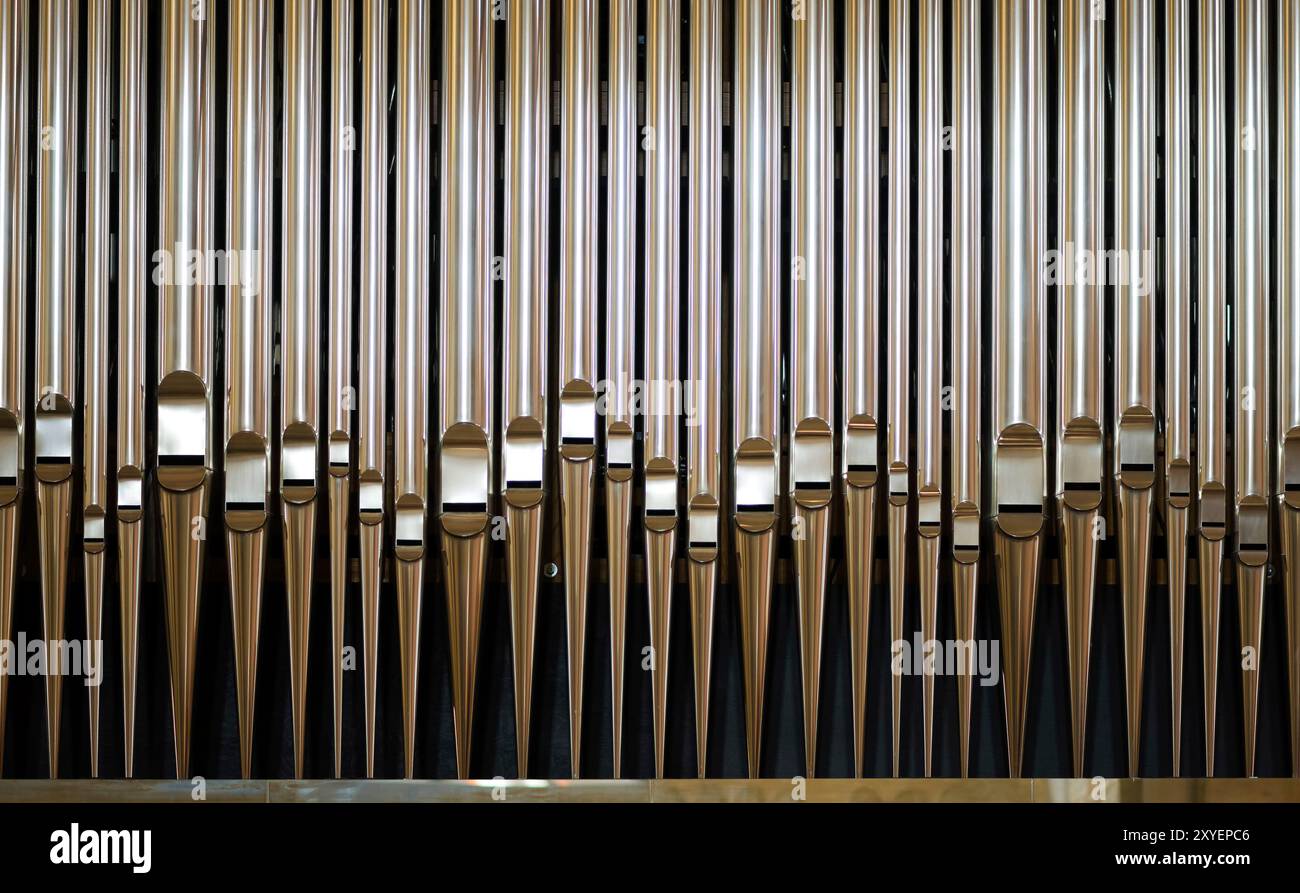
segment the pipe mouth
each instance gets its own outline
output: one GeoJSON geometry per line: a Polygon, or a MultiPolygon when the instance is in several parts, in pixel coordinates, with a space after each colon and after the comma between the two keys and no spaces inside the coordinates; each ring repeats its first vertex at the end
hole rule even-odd
{"type": "MultiPolygon", "coordinates": [[[[588,382],[581,380],[573,380],[564,386],[560,395],[560,410],[559,431],[560,453],[563,458],[570,461],[584,461],[594,458],[596,453],[596,392],[588,382]]],[[[631,467],[630,449],[627,460],[629,472],[631,467]]]]}
{"type": "Polygon", "coordinates": [[[444,530],[451,535],[466,537],[482,532],[489,521],[488,511],[490,456],[486,434],[477,425],[470,423],[457,423],[449,428],[443,436],[440,454],[441,508],[441,520],[444,530]]]}
{"type": "Polygon", "coordinates": [[[701,493],[691,498],[687,510],[687,554],[690,559],[699,563],[708,563],[714,561],[719,553],[720,520],[719,515],[719,504],[716,498],[710,494],[701,493]]]}
{"type": "Polygon", "coordinates": [[[1192,473],[1190,463],[1184,459],[1177,459],[1168,464],[1166,471],[1166,486],[1168,503],[1174,509],[1185,509],[1189,507],[1191,502],[1191,485],[1192,473]]]}
{"type": "Polygon", "coordinates": [[[633,458],[634,434],[631,424],[624,422],[614,422],[609,425],[606,434],[606,472],[608,479],[614,482],[623,482],[630,481],[633,473],[633,458]]]}
{"type": "Polygon", "coordinates": [[[972,502],[963,501],[954,508],[952,517],[953,531],[953,558],[963,564],[971,564],[977,561],[980,553],[980,512],[978,506],[972,502]]]}
{"type": "Polygon", "coordinates": [[[157,475],[159,484],[169,490],[184,492],[201,485],[207,477],[209,461],[209,409],[206,389],[200,379],[190,371],[175,371],[166,376],[158,387],[158,460],[157,475]]]}
{"type": "Polygon", "coordinates": [[[866,415],[857,415],[850,419],[844,431],[844,468],[845,480],[850,486],[861,487],[871,487],[875,485],[878,477],[878,429],[874,419],[866,415]]]}
{"type": "Polygon", "coordinates": [[[394,553],[397,560],[408,561],[418,560],[424,556],[425,546],[425,504],[423,499],[416,494],[408,493],[402,495],[396,502],[394,512],[394,553]]]}
{"type": "Polygon", "coordinates": [[[376,469],[367,469],[360,474],[358,492],[358,515],[360,523],[367,525],[377,525],[382,523],[384,511],[384,482],[382,474],[376,469]]]}
{"type": "Polygon", "coordinates": [[[135,466],[124,466],[117,471],[117,497],[116,514],[118,522],[131,523],[141,520],[143,514],[143,472],[135,466]]]}
{"type": "Polygon", "coordinates": [[[829,505],[832,495],[832,483],[834,463],[834,447],[831,429],[828,423],[818,418],[806,418],[798,423],[791,441],[791,488],[794,501],[805,509],[819,509],[829,505]]]}
{"type": "Polygon", "coordinates": [[[317,474],[317,443],[315,430],[305,423],[294,423],[285,429],[282,440],[281,457],[281,495],[284,500],[291,503],[306,503],[316,496],[317,474]]]}
{"type": "Polygon", "coordinates": [[[72,475],[73,433],[73,415],[71,403],[64,395],[48,394],[41,397],[34,419],[36,477],[40,482],[54,484],[67,480],[72,475]]]}
{"type": "Polygon", "coordinates": [[[520,417],[513,420],[507,428],[503,442],[502,461],[504,484],[504,497],[507,503],[516,508],[529,508],[540,503],[543,498],[545,457],[544,450],[544,434],[540,420],[530,417],[520,417]]]}
{"type": "Polygon", "coordinates": [[[898,507],[906,506],[910,491],[910,473],[908,467],[902,463],[890,463],[888,470],[888,502],[892,505],[898,507]]]}
{"type": "Polygon", "coordinates": [[[919,490],[918,495],[918,532],[920,536],[928,538],[937,538],[941,531],[941,519],[942,497],[940,490],[936,487],[926,487],[919,490]]]}
{"type": "Polygon", "coordinates": [[[1103,486],[1104,442],[1100,426],[1096,420],[1085,417],[1077,417],[1066,424],[1061,443],[1061,499],[1067,507],[1076,511],[1090,511],[1099,508],[1103,497],[1103,486]]]}
{"type": "Polygon", "coordinates": [[[751,533],[759,533],[770,529],[776,522],[777,515],[775,501],[777,486],[777,476],[776,454],[772,443],[762,438],[749,438],[742,443],[737,451],[734,467],[735,483],[735,521],[740,528],[751,533]]]}
{"type": "Polygon", "coordinates": [[[329,436],[327,445],[328,459],[328,473],[335,478],[348,476],[350,469],[351,440],[349,434],[343,431],[336,431],[329,436]]]}
{"type": "Polygon", "coordinates": [[[647,464],[645,470],[645,492],[644,515],[646,528],[655,532],[667,532],[676,525],[678,488],[677,469],[676,463],[665,457],[656,457],[647,464]]]}
{"type": "Polygon", "coordinates": [[[998,528],[1006,535],[1017,538],[1033,537],[1040,532],[1044,521],[1045,468],[1043,439],[1039,431],[1025,422],[1007,426],[998,436],[994,457],[995,491],[997,495],[996,520],[998,528]]]}
{"type": "Polygon", "coordinates": [[[1300,509],[1300,427],[1296,427],[1289,430],[1283,438],[1283,468],[1282,472],[1283,496],[1284,502],[1293,509],[1300,509]]]}
{"type": "Polygon", "coordinates": [[[1206,540],[1217,541],[1223,540],[1226,535],[1227,498],[1224,486],[1218,482],[1209,482],[1202,486],[1199,501],[1199,531],[1206,540]]]}
{"type": "Polygon", "coordinates": [[[1118,479],[1123,486],[1135,489],[1147,489],[1154,484],[1155,474],[1156,440],[1155,420],[1150,410],[1142,406],[1133,406],[1124,411],[1119,422],[1116,440],[1116,455],[1119,466],[1118,479]]]}
{"type": "Polygon", "coordinates": [[[17,416],[9,410],[0,410],[0,508],[16,501],[19,490],[19,470],[21,455],[20,433],[17,416]]]}
{"type": "Polygon", "coordinates": [[[1238,560],[1245,565],[1253,567],[1263,566],[1267,561],[1269,554],[1268,538],[1269,532],[1269,510],[1268,502],[1264,497],[1251,495],[1243,498],[1237,506],[1236,528],[1238,560]]]}
{"type": "Polygon", "coordinates": [[[103,552],[105,548],[105,537],[106,521],[104,509],[98,506],[85,507],[83,515],[83,547],[85,552],[89,554],[98,554],[103,552]]]}
{"type": "Polygon", "coordinates": [[[262,435],[244,430],[235,434],[227,441],[225,467],[225,522],[232,531],[251,532],[261,527],[268,518],[267,503],[269,492],[269,458],[267,441],[262,435]]]}

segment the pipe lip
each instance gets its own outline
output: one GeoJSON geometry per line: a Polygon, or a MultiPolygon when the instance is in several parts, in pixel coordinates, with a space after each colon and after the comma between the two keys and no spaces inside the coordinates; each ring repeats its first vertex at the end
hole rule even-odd
{"type": "Polygon", "coordinates": [[[1237,507],[1236,518],[1237,558],[1241,564],[1251,567],[1260,567],[1267,563],[1269,556],[1269,504],[1267,499],[1261,496],[1250,495],[1242,498],[1237,507]]]}
{"type": "Polygon", "coordinates": [[[844,478],[847,485],[855,487],[871,487],[876,484],[878,477],[878,431],[876,422],[870,415],[860,414],[850,419],[843,432],[844,444],[843,450],[844,478]]]}
{"type": "Polygon", "coordinates": [[[317,441],[315,429],[303,422],[297,422],[288,426],[283,432],[281,446],[281,497],[287,502],[293,504],[305,504],[315,498],[317,489],[317,441]]]}
{"type": "Polygon", "coordinates": [[[1203,484],[1198,502],[1200,510],[1198,529],[1201,536],[1208,541],[1217,542],[1224,540],[1227,533],[1227,495],[1223,484],[1213,481],[1203,484]]]}
{"type": "Polygon", "coordinates": [[[691,499],[687,509],[687,555],[693,561],[699,564],[707,564],[715,560],[719,555],[720,521],[719,503],[713,495],[706,493],[699,493],[691,499]]]}
{"type": "Polygon", "coordinates": [[[1170,507],[1174,509],[1188,509],[1191,504],[1191,486],[1192,472],[1190,462],[1185,459],[1176,459],[1168,463],[1166,470],[1166,484],[1167,500],[1170,507]]]}
{"type": "Polygon", "coordinates": [[[327,443],[327,469],[330,476],[338,478],[343,478],[349,475],[351,468],[351,437],[347,431],[335,431],[329,435],[327,443]]]}
{"type": "Polygon", "coordinates": [[[1283,489],[1282,500],[1289,508],[1300,509],[1300,425],[1287,431],[1282,440],[1282,465],[1279,476],[1279,482],[1283,489]]]}
{"type": "Polygon", "coordinates": [[[1141,490],[1149,489],[1155,482],[1156,436],[1155,419],[1149,408],[1135,404],[1124,411],[1119,422],[1115,442],[1115,453],[1117,465],[1117,480],[1124,487],[1141,490]]]}
{"type": "Polygon", "coordinates": [[[16,501],[21,488],[22,445],[21,428],[17,414],[7,409],[0,409],[0,507],[6,506],[16,501]]]}

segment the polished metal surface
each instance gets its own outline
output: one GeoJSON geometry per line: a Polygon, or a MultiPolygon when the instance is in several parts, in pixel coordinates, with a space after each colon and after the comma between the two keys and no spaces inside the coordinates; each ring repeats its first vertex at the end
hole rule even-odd
{"type": "Polygon", "coordinates": [[[1277,30],[1278,135],[1276,228],[1278,249],[1276,278],[1277,314],[1277,364],[1276,393],[1278,445],[1274,487],[1280,515],[1281,547],[1284,565],[1286,636],[1292,774],[1300,777],[1300,302],[1300,90],[1300,11],[1290,4],[1279,7],[1277,30]]]}

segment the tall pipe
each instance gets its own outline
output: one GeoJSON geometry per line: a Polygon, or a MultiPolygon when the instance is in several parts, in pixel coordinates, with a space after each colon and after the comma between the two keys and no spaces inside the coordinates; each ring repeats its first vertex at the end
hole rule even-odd
{"type": "Polygon", "coordinates": [[[695,416],[687,418],[687,550],[693,644],[697,775],[706,778],[711,685],[712,645],[720,550],[722,382],[721,247],[721,9],[717,0],[693,0],[689,12],[688,172],[689,176],[687,239],[687,329],[688,335],[687,386],[693,390],[695,416]]]}
{"type": "Polygon", "coordinates": [[[1015,0],[995,5],[993,77],[993,245],[991,283],[994,298],[991,351],[995,364],[992,393],[992,424],[996,434],[992,452],[993,510],[1003,648],[1003,672],[1010,776],[1020,777],[1046,493],[1044,435],[1045,413],[1045,295],[1039,267],[1045,246],[1045,32],[1043,7],[1039,3],[1015,0]]]}
{"type": "Polygon", "coordinates": [[[1199,0],[1198,22],[1197,187],[1198,241],[1197,284],[1197,374],[1198,569],[1202,622],[1206,775],[1213,777],[1215,770],[1215,735],[1223,555],[1227,521],[1226,394],[1228,385],[1226,362],[1227,353],[1226,254],[1227,236],[1225,132],[1227,127],[1224,67],[1225,15],[1222,0],[1199,0]]]}
{"type": "MultiPolygon", "coordinates": [[[[109,320],[110,223],[110,150],[112,30],[109,0],[91,0],[87,7],[86,180],[86,198],[84,238],[85,254],[83,466],[83,559],[87,641],[102,642],[102,618],[108,498],[109,320]]],[[[88,689],[91,777],[99,777],[100,687],[96,685],[88,689]]]]}
{"type": "MultiPolygon", "coordinates": [[[[67,0],[42,0],[39,20],[38,89],[38,126],[40,150],[37,154],[35,425],[38,541],[42,591],[43,633],[47,642],[63,639],[73,476],[73,426],[78,407],[76,368],[77,321],[76,317],[77,213],[78,142],[77,123],[78,10],[67,0]]],[[[58,778],[62,673],[48,672],[45,683],[50,778],[58,778]]]]}
{"type": "Polygon", "coordinates": [[[1103,20],[1095,16],[1089,0],[1066,0],[1061,9],[1060,148],[1060,242],[1057,271],[1060,300],[1058,341],[1060,371],[1058,393],[1056,502],[1066,611],[1073,774],[1082,777],[1086,750],[1087,703],[1094,593],[1098,561],[1104,474],[1103,426],[1105,295],[1101,276],[1078,277],[1078,257],[1091,261],[1093,271],[1104,250],[1105,142],[1103,91],[1105,74],[1103,20]]]}
{"type": "Polygon", "coordinates": [[[491,282],[492,250],[492,145],[494,77],[491,6],[474,0],[447,0],[443,5],[443,66],[440,98],[441,168],[442,200],[440,218],[440,359],[443,371],[439,417],[441,526],[450,638],[457,771],[460,778],[468,775],[489,515],[494,495],[492,427],[493,387],[492,363],[485,362],[494,329],[491,282]]]}
{"type": "Polygon", "coordinates": [[[162,5],[162,72],[160,131],[160,243],[155,259],[171,263],[159,278],[157,413],[157,474],[163,553],[165,598],[172,695],[176,777],[188,776],[190,724],[197,638],[198,600],[202,576],[210,477],[212,472],[213,283],[205,259],[214,247],[213,212],[214,127],[213,96],[215,58],[208,18],[194,18],[191,3],[175,0],[162,5]],[[189,256],[199,258],[203,274],[193,282],[178,272],[189,256]]]}
{"type": "Polygon", "coordinates": [[[317,475],[320,422],[320,200],[322,10],[318,0],[288,0],[284,7],[284,129],[281,336],[280,453],[280,497],[284,544],[294,765],[295,778],[303,776],[306,729],[307,676],[318,486],[317,475]]]}
{"type": "Polygon", "coordinates": [[[845,68],[843,95],[843,145],[844,243],[865,249],[844,252],[842,458],[842,475],[851,650],[852,716],[855,775],[862,776],[866,745],[869,619],[873,574],[876,496],[880,450],[877,364],[879,356],[878,305],[881,283],[877,248],[880,243],[880,4],[877,0],[844,4],[845,68]]]}
{"type": "Polygon", "coordinates": [[[387,269],[387,214],[386,173],[388,166],[387,129],[387,0],[370,0],[362,5],[361,58],[361,169],[359,186],[360,214],[360,250],[358,265],[360,295],[357,399],[358,419],[358,509],[360,553],[365,706],[366,776],[373,777],[376,740],[380,591],[385,518],[388,511],[386,449],[387,421],[386,383],[388,374],[386,277],[387,269]]]}
{"type": "Polygon", "coordinates": [[[648,139],[646,163],[646,265],[643,327],[646,389],[643,458],[646,573],[649,604],[655,775],[662,778],[665,746],[671,604],[677,536],[679,454],[677,436],[680,389],[678,342],[680,327],[680,260],[681,20],[679,0],[647,0],[645,117],[648,139]]]}
{"type": "Polygon", "coordinates": [[[781,154],[779,124],[781,89],[779,66],[779,5],[777,0],[741,0],[735,6],[734,155],[733,369],[733,512],[736,528],[737,582],[740,604],[747,763],[751,779],[761,772],[761,742],[769,624],[775,560],[780,464],[780,236],[781,154]]]}
{"type": "Polygon", "coordinates": [[[606,377],[604,398],[606,469],[605,493],[610,611],[613,776],[621,777],[626,616],[629,565],[633,445],[635,421],[629,396],[635,371],[636,322],[635,268],[640,251],[636,238],[636,220],[637,110],[638,90],[636,0],[609,0],[608,64],[607,251],[606,377]]]}
{"type": "Polygon", "coordinates": [[[1263,605],[1269,555],[1270,495],[1269,270],[1268,263],[1269,117],[1268,5],[1258,0],[1245,0],[1236,7],[1235,147],[1233,175],[1234,289],[1234,462],[1238,597],[1242,640],[1243,712],[1246,777],[1254,777],[1263,605]]]}
{"type": "Polygon", "coordinates": [[[228,553],[242,775],[250,778],[251,769],[258,652],[270,506],[273,303],[271,298],[273,85],[272,11],[264,0],[236,0],[230,5],[229,73],[228,190],[231,206],[227,217],[228,277],[225,284],[226,316],[225,363],[227,374],[224,520],[228,553]]]}
{"type": "MultiPolygon", "coordinates": [[[[508,554],[515,689],[516,748],[519,778],[527,778],[537,598],[545,483],[548,264],[550,77],[550,29],[549,2],[513,2],[507,16],[505,208],[506,260],[503,323],[503,440],[502,467],[508,554]]],[[[580,13],[565,7],[565,23],[579,33],[596,17],[588,9],[580,13]]],[[[581,233],[582,255],[590,256],[592,233],[581,233]]],[[[575,562],[565,580],[586,581],[575,562]]],[[[590,283],[582,282],[580,301],[596,294],[590,283]]],[[[573,199],[564,191],[562,213],[573,199]]],[[[575,736],[573,765],[575,778],[578,762],[575,736]]],[[[566,62],[575,53],[566,40],[566,62]]],[[[561,147],[569,147],[567,127],[561,147]]],[[[575,651],[571,637],[570,667],[575,651]]],[[[561,239],[569,235],[562,223],[561,239]]],[[[562,250],[562,270],[568,252],[562,250]]],[[[575,691],[572,671],[569,691],[575,691]]],[[[582,692],[580,672],[576,692],[582,692]]],[[[584,528],[581,543],[589,539],[584,528]]]]}

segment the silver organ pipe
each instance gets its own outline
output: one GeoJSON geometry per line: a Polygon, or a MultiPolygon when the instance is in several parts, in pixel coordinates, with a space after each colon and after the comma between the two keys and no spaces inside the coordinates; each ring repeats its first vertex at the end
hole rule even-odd
{"type": "Polygon", "coordinates": [[[1275,480],[1280,517],[1281,547],[1285,568],[1286,618],[1292,775],[1300,775],[1300,576],[1295,571],[1300,560],[1300,302],[1300,162],[1300,10],[1287,3],[1278,8],[1278,78],[1277,245],[1277,359],[1278,465],[1275,480]]]}

